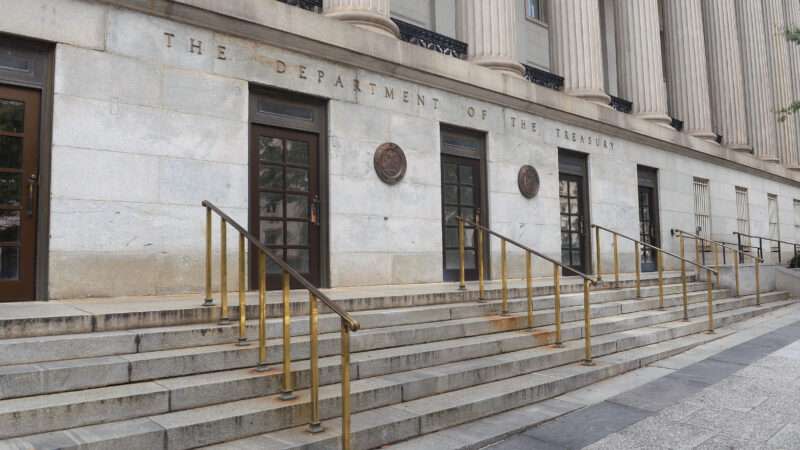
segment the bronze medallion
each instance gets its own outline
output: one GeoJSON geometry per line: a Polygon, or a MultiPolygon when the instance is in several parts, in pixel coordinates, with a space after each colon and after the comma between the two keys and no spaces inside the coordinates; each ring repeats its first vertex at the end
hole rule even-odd
{"type": "Polygon", "coordinates": [[[524,197],[529,199],[535,197],[538,193],[540,186],[540,181],[539,176],[535,168],[529,165],[523,165],[518,172],[518,186],[521,193],[524,197]]]}
{"type": "Polygon", "coordinates": [[[374,168],[379,178],[384,182],[390,185],[393,185],[401,181],[405,174],[407,166],[406,158],[402,149],[397,145],[393,143],[384,143],[377,148],[374,155],[374,168]]]}

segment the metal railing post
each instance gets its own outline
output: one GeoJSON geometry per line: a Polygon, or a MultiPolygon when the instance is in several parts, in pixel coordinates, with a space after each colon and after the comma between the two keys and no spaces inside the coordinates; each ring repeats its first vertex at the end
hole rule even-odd
{"type": "Polygon", "coordinates": [[[707,289],[708,327],[707,334],[714,334],[713,304],[713,294],[712,277],[712,273],[709,269],[706,274],[707,280],[707,289]]]}
{"type": "Polygon", "coordinates": [[[507,245],[505,239],[501,239],[501,276],[502,298],[502,302],[501,315],[508,315],[508,293],[507,270],[507,245]]]}
{"type": "Polygon", "coordinates": [[[619,286],[620,279],[619,260],[618,237],[616,234],[613,234],[613,248],[614,254],[613,252],[614,262],[614,275],[615,285],[619,286]]]}
{"type": "Polygon", "coordinates": [[[561,336],[561,299],[560,278],[561,274],[559,265],[553,263],[554,302],[554,313],[555,335],[555,347],[562,347],[561,336]]]}
{"type": "Polygon", "coordinates": [[[313,293],[309,293],[309,322],[310,344],[310,377],[311,381],[310,390],[311,408],[310,421],[308,431],[312,433],[318,433],[324,430],[321,424],[319,397],[319,389],[320,385],[318,361],[319,357],[318,344],[318,315],[317,300],[313,293]]]}
{"type": "Polygon", "coordinates": [[[459,250],[459,289],[464,290],[466,289],[465,280],[465,246],[464,225],[464,221],[462,218],[458,218],[458,228],[459,250]]]}
{"type": "Polygon", "coordinates": [[[228,301],[227,274],[227,227],[224,219],[220,217],[220,300],[221,298],[220,316],[219,325],[227,325],[229,322],[229,305],[228,301]]]}
{"type": "Polygon", "coordinates": [[[239,237],[238,273],[239,297],[239,334],[238,345],[243,346],[248,345],[247,340],[247,328],[246,319],[247,309],[246,305],[245,256],[245,237],[240,232],[239,237]]]}
{"type": "Polygon", "coordinates": [[[640,256],[641,258],[640,250],[640,246],[638,242],[634,242],[634,259],[636,279],[635,283],[636,293],[636,298],[641,298],[641,267],[640,256]]]}
{"type": "Polygon", "coordinates": [[[282,293],[283,315],[283,383],[281,392],[279,398],[285,401],[291,400],[297,398],[293,391],[292,385],[291,362],[291,316],[290,293],[290,280],[289,273],[284,271],[282,275],[282,293]]]}
{"type": "Polygon", "coordinates": [[[479,289],[479,300],[485,300],[484,273],[484,232],[479,226],[475,228],[478,235],[478,267],[479,289]]]}
{"type": "Polygon", "coordinates": [[[687,279],[686,271],[685,254],[685,247],[684,236],[681,232],[680,237],[680,254],[681,260],[680,264],[681,272],[682,289],[683,293],[683,320],[688,322],[688,302],[687,279]]]}
{"type": "Polygon", "coordinates": [[[533,301],[532,270],[532,257],[531,252],[526,252],[526,284],[527,292],[528,328],[531,329],[533,328],[533,323],[534,319],[533,314],[533,301]]]}
{"type": "Polygon", "coordinates": [[[259,340],[258,362],[257,371],[264,371],[268,370],[267,363],[266,334],[266,256],[263,252],[259,252],[259,267],[258,271],[259,277],[259,326],[258,330],[259,340]]]}
{"type": "Polygon", "coordinates": [[[663,253],[659,250],[657,253],[658,277],[659,285],[659,309],[662,310],[664,309],[664,274],[663,253]]]}
{"type": "Polygon", "coordinates": [[[341,419],[342,431],[342,450],[351,450],[350,422],[351,421],[350,414],[351,409],[350,388],[350,331],[346,321],[342,318],[341,325],[341,377],[342,415],[341,419]]]}
{"type": "Polygon", "coordinates": [[[595,238],[596,248],[597,268],[596,266],[598,280],[600,280],[602,276],[601,250],[600,237],[600,231],[601,231],[599,227],[595,227],[595,238]]]}
{"type": "Polygon", "coordinates": [[[213,265],[212,256],[212,212],[210,208],[206,208],[206,258],[205,291],[205,298],[202,306],[208,307],[213,306],[214,302],[212,295],[212,263],[213,265]]]}
{"type": "Polygon", "coordinates": [[[712,247],[714,250],[715,263],[716,275],[716,281],[718,287],[720,284],[720,257],[719,259],[720,254],[719,253],[720,245],[716,243],[711,243],[712,247]]]}
{"type": "Polygon", "coordinates": [[[590,293],[590,284],[589,280],[584,279],[583,293],[584,295],[584,326],[585,348],[585,357],[582,365],[594,365],[592,358],[591,339],[592,335],[591,326],[591,316],[590,293]]]}

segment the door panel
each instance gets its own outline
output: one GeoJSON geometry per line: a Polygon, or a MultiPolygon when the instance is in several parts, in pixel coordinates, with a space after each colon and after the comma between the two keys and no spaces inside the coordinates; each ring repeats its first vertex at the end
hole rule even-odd
{"type": "MultiPolygon", "coordinates": [[[[444,255],[444,281],[458,281],[460,268],[459,253],[458,222],[455,217],[460,216],[479,223],[482,197],[481,184],[480,160],[447,155],[442,155],[442,203],[444,255]]],[[[472,225],[465,224],[465,278],[471,280],[478,279],[477,262],[477,236],[472,225]]]]}
{"type": "MultiPolygon", "coordinates": [[[[561,259],[563,263],[583,272],[586,272],[586,240],[587,236],[586,229],[584,183],[583,177],[569,174],[561,173],[559,183],[559,196],[561,239],[561,259]]],[[[566,270],[563,274],[572,274],[566,270]]]]}
{"type": "MultiPolygon", "coordinates": [[[[318,151],[318,134],[308,133],[264,126],[252,125],[251,156],[250,228],[267,247],[315,285],[320,285],[320,217],[318,151]]],[[[281,289],[280,268],[267,260],[267,289],[281,289]]],[[[251,253],[251,286],[255,287],[258,279],[256,251],[251,253]]],[[[293,287],[299,287],[294,280],[293,287]]]]}
{"type": "Polygon", "coordinates": [[[38,167],[38,144],[40,101],[40,95],[37,91],[0,86],[0,301],[21,301],[34,299],[37,210],[36,206],[38,167]]]}
{"type": "MultiPolygon", "coordinates": [[[[640,241],[655,246],[659,246],[658,231],[658,223],[656,213],[655,189],[645,186],[639,186],[639,209],[640,231],[640,241]]],[[[657,256],[655,250],[642,245],[641,254],[641,270],[646,272],[657,270],[657,256]]]]}

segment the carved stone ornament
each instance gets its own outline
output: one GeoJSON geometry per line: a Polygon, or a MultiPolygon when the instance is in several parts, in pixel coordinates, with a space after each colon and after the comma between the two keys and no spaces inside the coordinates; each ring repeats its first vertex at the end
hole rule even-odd
{"type": "Polygon", "coordinates": [[[540,181],[538,173],[535,168],[529,165],[524,165],[519,169],[518,176],[518,186],[521,194],[526,198],[531,199],[537,195],[540,187],[540,181]]]}
{"type": "Polygon", "coordinates": [[[402,149],[397,145],[393,143],[384,143],[377,148],[374,155],[374,168],[379,178],[384,182],[390,185],[393,185],[401,181],[405,174],[407,166],[406,158],[402,149]]]}

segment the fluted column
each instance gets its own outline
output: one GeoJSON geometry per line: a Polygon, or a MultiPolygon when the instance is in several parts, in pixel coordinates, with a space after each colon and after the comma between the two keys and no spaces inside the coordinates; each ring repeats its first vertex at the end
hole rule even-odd
{"type": "Polygon", "coordinates": [[[599,4],[597,0],[559,0],[547,2],[549,10],[551,58],[553,71],[564,77],[564,89],[565,93],[605,105],[609,104],[609,97],[604,91],[604,75],[602,53],[599,4]]]}
{"type": "Polygon", "coordinates": [[[734,150],[750,151],[752,147],[748,144],[747,123],[745,112],[745,99],[741,60],[741,53],[737,31],[736,14],[729,0],[703,0],[703,18],[705,35],[713,129],[723,137],[723,144],[734,150]]]}
{"type": "Polygon", "coordinates": [[[525,70],[519,61],[517,38],[518,34],[518,3],[513,0],[459,0],[456,4],[457,37],[468,44],[468,59],[477,64],[502,72],[521,77],[525,70]]]}
{"type": "Polygon", "coordinates": [[[667,102],[663,74],[658,0],[616,0],[616,25],[618,80],[620,96],[633,102],[633,113],[642,118],[667,125],[672,121],[667,113],[667,102]]]}
{"type": "Polygon", "coordinates": [[[668,97],[669,108],[672,115],[684,122],[684,129],[691,135],[702,138],[712,139],[716,136],[712,130],[710,101],[705,53],[704,38],[700,0],[664,0],[665,43],[666,53],[668,97]]]}
{"type": "Polygon", "coordinates": [[[390,19],[390,0],[324,0],[323,11],[326,16],[332,17],[365,29],[393,37],[399,37],[399,31],[398,26],[390,19]]]}
{"type": "MultiPolygon", "coordinates": [[[[791,75],[792,91],[791,91],[793,100],[800,101],[800,46],[795,43],[787,41],[790,62],[789,66],[791,75]]],[[[784,0],[784,7],[787,27],[800,27],[800,2],[793,0],[784,0]]],[[[798,155],[800,143],[800,114],[795,114],[786,120],[794,120],[795,132],[795,154],[796,162],[800,162],[800,155],[798,155]]],[[[796,168],[800,164],[796,164],[791,168],[796,168]]]]}
{"type": "Polygon", "coordinates": [[[777,161],[777,151],[775,143],[776,129],[776,117],[774,111],[772,89],[769,72],[767,65],[766,46],[766,39],[764,31],[762,2],[750,0],[735,0],[735,5],[742,57],[743,76],[745,97],[745,108],[748,125],[749,138],[755,155],[764,160],[777,161]]]}
{"type": "MultiPolygon", "coordinates": [[[[782,0],[763,0],[764,23],[768,63],[774,103],[776,111],[789,105],[792,101],[791,88],[791,76],[789,71],[788,50],[785,34],[786,24],[782,0]]],[[[778,156],[782,164],[788,167],[797,167],[797,162],[795,144],[796,140],[794,120],[777,121],[777,131],[776,140],[778,156]]]]}

